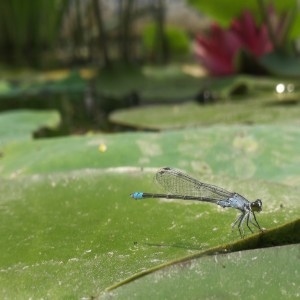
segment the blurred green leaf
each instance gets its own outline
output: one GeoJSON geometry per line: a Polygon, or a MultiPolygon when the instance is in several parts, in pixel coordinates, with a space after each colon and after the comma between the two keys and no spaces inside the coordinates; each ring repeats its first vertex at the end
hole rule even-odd
{"type": "MultiPolygon", "coordinates": [[[[235,0],[220,0],[210,1],[192,0],[188,0],[188,3],[201,12],[206,14],[210,16],[214,21],[216,21],[224,26],[228,26],[233,18],[238,18],[242,11],[247,9],[251,11],[258,20],[261,21],[261,12],[257,0],[247,0],[243,1],[235,0]]],[[[295,0],[285,1],[287,0],[273,0],[271,3],[279,12],[291,9],[294,10],[297,6],[297,1],[295,0]]]]}
{"type": "Polygon", "coordinates": [[[237,178],[252,178],[272,180],[295,185],[299,184],[299,149],[300,133],[296,125],[286,126],[282,125],[248,126],[220,126],[159,133],[133,133],[106,135],[76,136],[65,138],[40,139],[35,141],[26,141],[11,143],[2,148],[0,175],[4,177],[10,177],[20,175],[81,170],[88,168],[107,168],[123,166],[150,167],[170,166],[184,169],[188,171],[195,171],[199,174],[224,174],[237,178]]]}
{"type": "Polygon", "coordinates": [[[0,92],[0,101],[4,101],[11,97],[26,97],[39,95],[43,98],[39,99],[42,103],[44,95],[53,95],[67,93],[83,93],[86,88],[86,82],[77,71],[73,71],[62,79],[60,75],[55,79],[48,79],[46,72],[43,77],[43,73],[38,74],[32,74],[25,79],[23,79],[14,84],[13,88],[7,88],[0,92]]]}
{"type": "Polygon", "coordinates": [[[167,101],[185,100],[195,96],[201,88],[201,79],[188,75],[184,73],[181,66],[177,65],[171,65],[167,67],[158,67],[146,66],[142,69],[132,68],[124,68],[118,67],[111,70],[102,72],[96,80],[96,88],[98,95],[114,97],[123,97],[132,92],[137,92],[140,99],[149,102],[158,101],[162,102],[167,101]]]}
{"type": "Polygon", "coordinates": [[[29,110],[23,109],[25,110],[9,111],[0,113],[0,150],[4,145],[4,143],[10,142],[14,141],[15,142],[21,139],[24,140],[31,140],[34,132],[42,127],[53,128],[51,129],[57,128],[60,122],[60,116],[58,112],[49,110],[45,111],[37,111],[29,110]]]}
{"type": "Polygon", "coordinates": [[[198,10],[201,13],[207,14],[209,16],[215,21],[224,26],[228,26],[232,20],[234,18],[238,17],[244,9],[249,9],[254,12],[258,13],[258,9],[257,0],[249,0],[243,1],[233,0],[229,0],[221,1],[223,0],[210,1],[192,0],[188,0],[188,3],[198,10]]]}
{"type": "MultiPolygon", "coordinates": [[[[188,36],[186,32],[182,28],[172,25],[167,25],[164,30],[164,32],[168,45],[168,49],[172,55],[184,55],[188,54],[190,47],[190,41],[188,36]]],[[[157,32],[157,23],[150,23],[146,25],[143,31],[142,36],[144,46],[149,56],[153,56],[155,52],[159,51],[158,45],[157,32]]]]}
{"type": "Polygon", "coordinates": [[[12,87],[10,83],[6,80],[0,80],[0,95],[8,93],[12,90],[12,87]]]}
{"type": "Polygon", "coordinates": [[[193,127],[198,126],[220,124],[248,124],[293,123],[297,124],[299,117],[300,109],[299,105],[290,105],[291,102],[298,103],[299,93],[275,94],[273,95],[248,99],[246,103],[242,101],[219,102],[212,105],[199,105],[193,102],[181,104],[143,106],[132,109],[123,109],[112,112],[109,117],[110,121],[116,124],[139,129],[158,130],[193,127]]]}
{"type": "Polygon", "coordinates": [[[271,74],[278,76],[282,76],[299,78],[300,76],[300,59],[296,57],[289,56],[283,55],[276,53],[272,53],[265,55],[259,59],[259,63],[271,74]]]}
{"type": "Polygon", "coordinates": [[[300,33],[300,22],[299,7],[297,11],[296,10],[295,18],[292,25],[290,33],[290,38],[295,40],[299,39],[300,33]]]}

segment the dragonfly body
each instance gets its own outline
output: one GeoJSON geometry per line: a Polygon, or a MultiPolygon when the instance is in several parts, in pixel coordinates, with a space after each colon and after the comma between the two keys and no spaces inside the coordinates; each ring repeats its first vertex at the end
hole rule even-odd
{"type": "Polygon", "coordinates": [[[254,232],[249,225],[249,222],[262,231],[262,230],[256,219],[255,212],[260,212],[262,209],[262,202],[258,199],[252,203],[238,193],[228,191],[217,186],[201,182],[178,170],[170,168],[162,168],[156,173],[155,177],[158,183],[166,189],[167,193],[165,194],[161,194],[138,192],[131,193],[131,197],[135,199],[154,198],[159,198],[176,199],[197,201],[213,203],[218,205],[224,208],[228,207],[238,209],[241,213],[232,225],[232,229],[237,223],[241,237],[244,237],[244,231],[242,226],[245,221],[250,231],[254,232]]]}

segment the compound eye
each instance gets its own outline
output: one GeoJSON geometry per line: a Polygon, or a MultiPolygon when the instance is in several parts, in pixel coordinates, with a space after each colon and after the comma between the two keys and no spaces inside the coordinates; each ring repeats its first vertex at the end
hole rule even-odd
{"type": "Polygon", "coordinates": [[[251,207],[253,211],[255,211],[260,212],[262,209],[262,201],[259,199],[257,199],[257,200],[251,203],[251,207]]]}

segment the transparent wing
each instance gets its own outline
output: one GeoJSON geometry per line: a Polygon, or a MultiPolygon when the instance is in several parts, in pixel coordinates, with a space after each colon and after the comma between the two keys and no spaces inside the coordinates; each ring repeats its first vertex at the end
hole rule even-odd
{"type": "Polygon", "coordinates": [[[155,177],[158,183],[169,193],[173,194],[200,197],[204,197],[213,199],[217,200],[226,199],[231,197],[235,194],[219,187],[209,184],[203,183],[178,170],[170,168],[162,168],[157,172],[155,177]]]}

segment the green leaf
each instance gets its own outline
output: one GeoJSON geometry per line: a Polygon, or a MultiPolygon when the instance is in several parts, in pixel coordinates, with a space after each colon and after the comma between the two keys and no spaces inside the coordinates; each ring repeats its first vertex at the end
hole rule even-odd
{"type": "Polygon", "coordinates": [[[7,85],[2,90],[0,85],[0,101],[7,101],[7,98],[14,97],[35,96],[38,95],[44,96],[45,95],[52,95],[68,93],[83,93],[86,88],[86,81],[82,77],[78,71],[73,71],[71,72],[59,72],[51,74],[43,73],[37,73],[37,74],[29,72],[26,77],[24,75],[19,78],[15,74],[15,77],[20,80],[14,84],[13,89],[8,81],[7,85]]]}
{"type": "Polygon", "coordinates": [[[156,133],[130,133],[66,137],[34,140],[30,139],[30,132],[42,124],[50,125],[55,118],[44,119],[38,114],[20,112],[2,119],[2,125],[7,127],[7,140],[0,145],[0,237],[0,267],[1,273],[0,298],[84,298],[98,295],[107,288],[143,272],[150,272],[154,268],[191,255],[198,256],[217,249],[231,251],[299,242],[299,167],[299,131],[295,125],[233,126],[221,126],[156,133]],[[263,211],[257,215],[258,223],[268,230],[262,234],[251,234],[247,231],[247,238],[241,241],[237,230],[231,232],[230,226],[237,216],[237,211],[223,208],[207,203],[195,203],[188,201],[170,201],[159,199],[137,201],[130,198],[129,194],[135,191],[158,192],[159,188],[153,181],[153,176],[158,167],[167,165],[184,169],[194,177],[239,193],[251,200],[261,198],[263,202],[263,211]],[[24,129],[15,139],[10,138],[19,127],[24,129]],[[15,124],[17,119],[18,124],[15,128],[4,124],[15,124]],[[264,179],[278,181],[272,183],[264,179]],[[281,183],[297,186],[295,188],[281,183]]]}
{"type": "MultiPolygon", "coordinates": [[[[188,54],[190,47],[190,40],[186,32],[182,28],[171,25],[167,25],[164,30],[165,37],[168,45],[168,49],[172,55],[184,55],[188,54]]],[[[160,51],[159,44],[157,39],[157,35],[158,29],[156,23],[150,23],[146,25],[142,33],[142,39],[144,47],[148,55],[152,55],[160,51]]]]}
{"type": "Polygon", "coordinates": [[[8,144],[2,148],[0,175],[4,177],[10,177],[20,175],[70,171],[101,168],[110,168],[122,166],[150,167],[171,166],[195,172],[200,175],[205,174],[225,175],[237,178],[249,178],[266,179],[295,185],[299,184],[299,162],[298,164],[300,134],[296,126],[272,125],[264,126],[222,126],[158,133],[134,133],[107,135],[77,136],[65,138],[55,138],[42,140],[17,142],[8,144]]]}
{"type": "Polygon", "coordinates": [[[117,100],[113,98],[121,98],[128,95],[129,93],[136,92],[141,99],[146,102],[159,101],[164,101],[185,100],[195,96],[201,87],[201,80],[192,76],[186,74],[182,71],[182,67],[174,64],[167,67],[156,67],[146,66],[142,69],[130,68],[123,68],[117,67],[102,73],[97,80],[96,87],[97,93],[102,96],[108,97],[110,101],[117,100]]]}
{"type": "Polygon", "coordinates": [[[6,80],[0,80],[0,95],[8,93],[12,90],[11,84],[6,80]]]}
{"type": "Polygon", "coordinates": [[[34,132],[43,127],[51,128],[53,129],[57,128],[60,122],[60,116],[58,112],[49,110],[45,111],[41,111],[28,110],[24,109],[22,110],[12,111],[8,111],[0,113],[0,131],[1,141],[0,148],[5,143],[9,141],[26,140],[31,140],[34,132]]]}
{"type": "Polygon", "coordinates": [[[271,74],[277,75],[278,76],[282,76],[299,78],[300,76],[300,62],[299,58],[280,54],[274,52],[269,54],[265,55],[259,59],[259,63],[271,74]]]}
{"type": "Polygon", "coordinates": [[[256,0],[252,0],[240,1],[236,0],[232,1],[227,0],[223,1],[222,0],[210,1],[188,0],[188,3],[201,12],[206,14],[216,21],[225,26],[228,26],[232,19],[238,17],[244,9],[251,9],[253,12],[256,8],[256,12],[258,11],[257,2],[256,0]]]}
{"type": "Polygon", "coordinates": [[[160,105],[144,106],[132,109],[125,109],[117,110],[110,114],[109,119],[112,122],[119,125],[128,126],[139,129],[158,130],[192,127],[198,126],[220,124],[247,124],[292,123],[297,123],[300,110],[299,105],[287,105],[297,103],[299,94],[295,93],[288,93],[286,94],[279,94],[276,96],[272,95],[250,99],[246,103],[242,101],[229,102],[225,103],[220,102],[213,105],[199,105],[193,102],[174,105],[160,105]]]}
{"type": "MultiPolygon", "coordinates": [[[[210,16],[213,20],[218,22],[224,26],[228,26],[233,18],[239,17],[242,12],[247,9],[251,11],[256,18],[260,21],[261,19],[261,12],[257,0],[247,0],[243,1],[235,0],[220,0],[210,1],[192,0],[188,0],[188,3],[201,12],[199,13],[204,13],[210,16]]],[[[294,0],[289,1],[281,0],[273,0],[272,4],[276,9],[276,11],[283,11],[291,9],[295,9],[297,6],[297,2],[294,0]]]]}
{"type": "Polygon", "coordinates": [[[30,176],[8,180],[1,179],[0,192],[0,232],[1,238],[0,255],[1,276],[0,297],[4,299],[25,298],[80,298],[98,294],[106,288],[135,274],[188,255],[199,253],[224,244],[228,249],[237,239],[243,249],[264,244],[285,243],[286,238],[293,237],[291,229],[282,234],[278,226],[296,219],[299,211],[298,190],[287,186],[257,181],[232,181],[227,178],[210,178],[209,181],[227,187],[232,185],[250,199],[258,195],[263,197],[263,211],[257,217],[261,225],[270,230],[262,235],[252,235],[247,232],[249,238],[241,241],[237,231],[231,232],[230,225],[238,213],[232,209],[224,209],[208,203],[195,203],[187,201],[166,201],[157,199],[141,201],[130,199],[129,194],[135,190],[156,191],[157,187],[153,183],[153,172],[145,172],[130,168],[116,168],[103,170],[85,170],[56,174],[30,176]],[[278,228],[280,233],[276,236],[271,229],[278,228]],[[271,233],[275,237],[268,240],[271,233]]]}
{"type": "Polygon", "coordinates": [[[299,258],[300,244],[293,245],[246,251],[221,255],[217,255],[195,259],[178,263],[137,279],[110,292],[99,298],[102,299],[220,299],[239,299],[243,298],[264,299],[293,299],[298,297],[300,293],[300,274],[296,267],[299,263],[299,258]]]}

